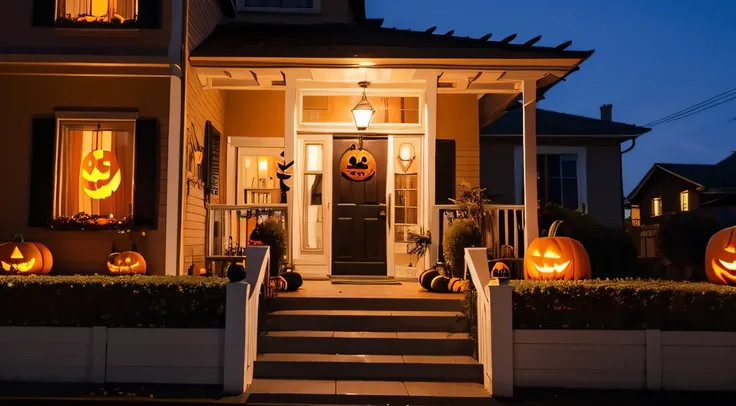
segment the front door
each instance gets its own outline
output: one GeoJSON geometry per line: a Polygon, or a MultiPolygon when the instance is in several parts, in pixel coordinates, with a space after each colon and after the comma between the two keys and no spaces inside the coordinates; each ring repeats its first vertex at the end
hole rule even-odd
{"type": "Polygon", "coordinates": [[[332,275],[387,275],[386,251],[386,187],[388,163],[387,158],[387,139],[360,139],[355,138],[335,139],[333,146],[333,204],[334,204],[332,229],[332,275]]]}

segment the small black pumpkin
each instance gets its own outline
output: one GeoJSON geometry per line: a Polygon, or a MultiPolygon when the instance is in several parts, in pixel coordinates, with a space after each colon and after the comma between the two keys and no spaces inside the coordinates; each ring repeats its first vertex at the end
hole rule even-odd
{"type": "Polygon", "coordinates": [[[239,282],[244,280],[246,276],[246,272],[244,266],[241,264],[236,262],[232,262],[229,266],[226,273],[227,278],[232,282],[239,282]]]}
{"type": "Polygon", "coordinates": [[[439,276],[439,273],[436,268],[430,268],[425,270],[420,274],[419,278],[419,282],[422,287],[429,292],[433,291],[431,286],[432,282],[435,277],[439,276]]]}
{"type": "Polygon", "coordinates": [[[439,275],[432,279],[431,286],[431,291],[438,293],[445,293],[449,292],[448,286],[451,279],[441,275],[439,275]]]}
{"type": "Polygon", "coordinates": [[[303,278],[300,273],[293,271],[281,273],[281,277],[286,281],[286,285],[285,292],[292,292],[298,290],[303,284],[303,278]]]}

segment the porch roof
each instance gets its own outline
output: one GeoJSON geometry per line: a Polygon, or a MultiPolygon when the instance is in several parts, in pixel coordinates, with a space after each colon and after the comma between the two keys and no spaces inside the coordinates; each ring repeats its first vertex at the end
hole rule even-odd
{"type": "Polygon", "coordinates": [[[572,65],[578,65],[595,51],[574,51],[566,50],[571,41],[552,47],[534,45],[542,36],[536,37],[522,44],[510,44],[516,35],[509,36],[500,41],[489,41],[489,34],[481,38],[457,37],[452,35],[453,31],[443,34],[435,34],[433,29],[422,31],[380,27],[374,24],[354,24],[334,23],[305,25],[299,24],[271,24],[232,23],[218,26],[210,36],[191,53],[192,58],[242,57],[303,58],[379,58],[422,59],[557,59],[577,60],[572,65]]]}

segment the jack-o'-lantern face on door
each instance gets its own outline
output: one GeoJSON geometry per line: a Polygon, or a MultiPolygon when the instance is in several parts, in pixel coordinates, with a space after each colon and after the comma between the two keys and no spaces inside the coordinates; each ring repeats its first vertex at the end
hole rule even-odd
{"type": "Polygon", "coordinates": [[[370,180],[376,173],[376,163],[375,159],[371,153],[364,149],[355,149],[351,148],[342,155],[340,162],[340,170],[343,176],[350,180],[358,182],[370,180]]]}
{"type": "Polygon", "coordinates": [[[717,284],[736,286],[736,227],[730,227],[718,232],[711,237],[706,248],[705,265],[706,274],[710,282],[717,284]]]}
{"type": "Polygon", "coordinates": [[[84,181],[83,187],[86,195],[94,199],[104,199],[111,196],[119,187],[121,182],[121,173],[119,164],[116,156],[113,151],[99,150],[94,150],[85,156],[81,164],[81,177],[84,181]]]}

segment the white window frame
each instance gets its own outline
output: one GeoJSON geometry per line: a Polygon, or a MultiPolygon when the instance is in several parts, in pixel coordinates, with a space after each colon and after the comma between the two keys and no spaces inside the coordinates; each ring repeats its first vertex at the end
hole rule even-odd
{"type": "Polygon", "coordinates": [[[321,0],[313,0],[313,6],[310,8],[277,7],[259,7],[247,6],[245,0],[238,0],[237,5],[237,11],[242,12],[264,12],[287,13],[308,13],[312,14],[321,12],[321,0]]]}
{"type": "Polygon", "coordinates": [[[689,190],[685,190],[680,193],[680,210],[683,211],[689,211],[689,190]]]}
{"type": "MultiPolygon", "coordinates": [[[[537,146],[537,155],[556,154],[576,155],[578,190],[578,209],[584,209],[588,212],[587,188],[587,147],[557,146],[537,146]]],[[[524,177],[523,156],[523,150],[522,146],[514,146],[514,175],[516,204],[521,205],[524,199],[523,194],[523,181],[524,177]]]]}
{"type": "Polygon", "coordinates": [[[651,218],[652,217],[658,217],[662,215],[662,211],[663,205],[661,196],[660,196],[652,198],[651,204],[652,212],[651,218]],[[657,205],[656,206],[657,201],[659,204],[659,213],[656,213],[656,209],[657,205]]]}

